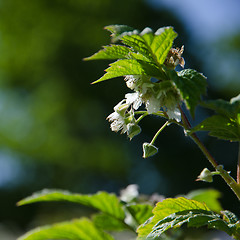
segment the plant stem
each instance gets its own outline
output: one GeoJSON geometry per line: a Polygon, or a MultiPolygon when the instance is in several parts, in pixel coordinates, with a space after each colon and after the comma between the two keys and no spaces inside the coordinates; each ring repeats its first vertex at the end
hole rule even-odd
{"type": "Polygon", "coordinates": [[[238,157],[237,173],[237,182],[240,186],[240,141],[239,143],[238,157]]]}
{"type": "Polygon", "coordinates": [[[168,120],[157,132],[154,136],[150,144],[152,144],[153,145],[158,136],[161,132],[169,123],[168,120]]]}
{"type": "Polygon", "coordinates": [[[149,114],[146,112],[140,116],[136,121],[137,124],[146,116],[149,114]]]}
{"type": "MultiPolygon", "coordinates": [[[[189,135],[198,146],[201,150],[205,156],[216,170],[217,171],[219,172],[221,176],[231,189],[237,197],[240,202],[240,186],[230,175],[227,171],[223,169],[223,166],[218,164],[214,158],[209,152],[207,149],[195,133],[190,133],[189,135]]],[[[182,117],[183,125],[186,130],[190,130],[191,129],[191,125],[181,107],[179,105],[179,108],[181,112],[182,117]]],[[[239,163],[238,166],[240,165],[239,163]]]]}

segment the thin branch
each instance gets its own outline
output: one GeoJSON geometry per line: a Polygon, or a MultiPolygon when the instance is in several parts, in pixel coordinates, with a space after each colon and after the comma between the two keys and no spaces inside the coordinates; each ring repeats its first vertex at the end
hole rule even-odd
{"type": "MultiPolygon", "coordinates": [[[[220,175],[228,185],[230,188],[234,193],[237,197],[239,201],[240,199],[240,187],[237,183],[230,175],[226,170],[224,170],[222,165],[218,165],[218,164],[214,158],[210,153],[208,150],[197,136],[195,133],[190,133],[189,135],[198,146],[201,150],[205,156],[212,165],[220,174],[220,175]]],[[[181,107],[179,105],[179,108],[181,112],[182,117],[183,125],[186,130],[190,130],[191,129],[191,125],[181,107]]]]}

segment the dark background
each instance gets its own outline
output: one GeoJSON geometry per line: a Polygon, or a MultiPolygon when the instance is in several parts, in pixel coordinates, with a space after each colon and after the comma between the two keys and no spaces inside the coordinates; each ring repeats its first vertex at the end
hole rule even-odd
{"type": "MultiPolygon", "coordinates": [[[[79,216],[89,213],[87,209],[80,210],[65,204],[35,204],[31,206],[16,207],[16,202],[36,191],[46,188],[59,188],[81,193],[93,193],[99,190],[104,190],[117,193],[129,184],[135,183],[139,185],[141,193],[150,194],[157,192],[168,197],[185,194],[194,189],[214,187],[223,193],[221,200],[223,207],[240,214],[239,203],[221,178],[215,177],[213,185],[194,181],[204,167],[212,168],[203,155],[190,139],[186,137],[180,128],[171,125],[160,135],[156,143],[159,148],[159,153],[150,159],[142,159],[142,143],[150,140],[163,121],[157,117],[147,118],[142,121],[142,133],[130,142],[125,135],[121,135],[111,132],[109,124],[105,119],[112,111],[113,107],[124,98],[124,94],[128,91],[122,79],[116,79],[95,85],[89,84],[102,75],[109,62],[105,61],[93,62],[83,62],[83,58],[89,56],[100,49],[102,45],[110,44],[109,33],[103,30],[104,26],[114,24],[125,24],[141,30],[147,26],[155,30],[163,26],[173,26],[179,35],[174,44],[178,46],[185,45],[184,56],[187,68],[194,68],[208,76],[208,98],[222,98],[227,100],[239,94],[240,86],[238,72],[240,61],[240,36],[239,19],[233,20],[232,25],[236,24],[235,31],[220,35],[202,31],[208,27],[203,23],[193,30],[190,19],[186,20],[187,13],[192,9],[186,8],[185,18],[173,7],[157,1],[123,0],[96,0],[92,1],[80,0],[21,0],[0,0],[0,202],[1,206],[0,223],[0,239],[11,240],[28,229],[35,226],[79,216]]],[[[236,177],[237,144],[217,140],[202,132],[200,136],[217,160],[236,177]]],[[[212,113],[203,109],[197,108],[195,124],[212,113]]],[[[220,28],[224,21],[221,11],[218,16],[220,28]]],[[[237,1],[224,1],[226,6],[237,1]]],[[[182,5],[188,5],[187,1],[183,1],[182,5]]],[[[204,9],[208,15],[208,5],[204,9]]]]}

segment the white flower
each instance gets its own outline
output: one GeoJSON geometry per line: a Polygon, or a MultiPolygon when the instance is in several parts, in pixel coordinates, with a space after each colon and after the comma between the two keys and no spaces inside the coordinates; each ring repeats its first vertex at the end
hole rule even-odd
{"type": "Polygon", "coordinates": [[[129,93],[125,95],[126,100],[126,104],[130,104],[129,105],[133,104],[133,107],[136,111],[142,104],[142,100],[141,96],[139,92],[135,92],[133,93],[129,93]]]}
{"type": "Polygon", "coordinates": [[[122,130],[122,133],[125,133],[127,131],[127,127],[125,121],[125,112],[129,106],[129,105],[124,103],[125,101],[125,99],[120,102],[114,107],[114,112],[110,114],[107,118],[108,121],[111,122],[112,122],[110,126],[111,130],[115,132],[119,132],[117,131],[122,130]]]}
{"type": "Polygon", "coordinates": [[[117,131],[122,130],[122,133],[125,133],[127,130],[126,123],[125,125],[124,117],[122,117],[119,113],[115,112],[111,113],[107,118],[108,121],[109,119],[109,122],[112,122],[110,126],[111,130],[115,132],[119,132],[117,131]]]}
{"type": "Polygon", "coordinates": [[[127,87],[131,89],[132,90],[136,88],[136,85],[139,80],[141,77],[140,75],[129,75],[125,76],[125,79],[124,79],[126,82],[127,87]]]}
{"type": "Polygon", "coordinates": [[[159,111],[159,110],[161,106],[160,100],[156,98],[153,96],[151,96],[148,100],[147,98],[146,104],[146,108],[149,114],[151,114],[159,111]]]}
{"type": "Polygon", "coordinates": [[[182,121],[181,120],[181,113],[179,109],[175,106],[173,107],[171,107],[167,108],[167,114],[170,119],[174,119],[178,122],[182,121]]]}
{"type": "Polygon", "coordinates": [[[133,200],[139,196],[138,185],[134,184],[131,184],[126,187],[126,188],[121,190],[120,193],[120,199],[125,202],[129,202],[133,200]]]}

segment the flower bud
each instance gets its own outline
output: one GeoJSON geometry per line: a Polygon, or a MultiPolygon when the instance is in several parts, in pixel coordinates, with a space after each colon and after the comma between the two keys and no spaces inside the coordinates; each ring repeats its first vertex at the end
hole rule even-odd
{"type": "Polygon", "coordinates": [[[215,174],[211,172],[211,171],[206,168],[204,168],[196,180],[197,181],[212,182],[213,182],[213,175],[215,175],[215,174]]]}
{"type": "Polygon", "coordinates": [[[153,145],[149,143],[143,143],[143,158],[146,158],[152,156],[158,152],[158,148],[153,145]]]}
{"type": "Polygon", "coordinates": [[[127,123],[127,134],[130,139],[131,140],[134,136],[138,135],[141,131],[141,129],[139,125],[133,123],[129,123],[128,125],[127,123]]]}

